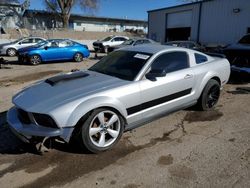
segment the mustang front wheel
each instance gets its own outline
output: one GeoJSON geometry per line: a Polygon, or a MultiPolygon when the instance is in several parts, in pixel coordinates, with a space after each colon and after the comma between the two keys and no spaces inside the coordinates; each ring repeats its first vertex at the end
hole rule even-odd
{"type": "Polygon", "coordinates": [[[94,153],[97,153],[109,149],[115,145],[118,141],[122,135],[124,128],[124,122],[120,115],[113,111],[108,109],[98,109],[93,111],[93,112],[84,123],[82,127],[81,134],[83,145],[90,151],[94,153]]]}

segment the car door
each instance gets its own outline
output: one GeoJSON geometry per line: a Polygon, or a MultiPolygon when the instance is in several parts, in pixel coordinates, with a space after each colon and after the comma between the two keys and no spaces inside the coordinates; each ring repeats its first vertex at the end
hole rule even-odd
{"type": "Polygon", "coordinates": [[[122,44],[126,39],[122,37],[117,37],[113,38],[111,43],[110,46],[116,46],[122,44]]]}
{"type": "Polygon", "coordinates": [[[59,60],[73,59],[74,54],[77,52],[76,47],[74,47],[74,43],[72,41],[66,40],[62,40],[64,41],[60,41],[59,44],[58,53],[60,53],[60,57],[57,57],[61,59],[59,60]]]}
{"type": "Polygon", "coordinates": [[[165,70],[166,72],[166,76],[160,77],[155,78],[155,80],[151,80],[144,77],[140,82],[141,96],[142,100],[141,109],[143,112],[142,117],[147,118],[168,112],[173,111],[184,106],[193,101],[192,96],[192,90],[194,86],[194,74],[189,64],[189,55],[184,51],[175,51],[173,52],[169,52],[162,54],[155,59],[151,65],[150,69],[165,70]]]}
{"type": "Polygon", "coordinates": [[[30,46],[34,45],[33,41],[35,40],[32,38],[28,38],[26,39],[25,39],[19,42],[17,46],[17,50],[18,49],[30,46]]]}
{"type": "Polygon", "coordinates": [[[47,46],[44,47],[44,49],[42,49],[42,54],[41,52],[42,58],[45,61],[49,61],[58,60],[62,54],[60,52],[59,54],[59,49],[58,42],[56,41],[52,41],[48,43],[47,46]]]}

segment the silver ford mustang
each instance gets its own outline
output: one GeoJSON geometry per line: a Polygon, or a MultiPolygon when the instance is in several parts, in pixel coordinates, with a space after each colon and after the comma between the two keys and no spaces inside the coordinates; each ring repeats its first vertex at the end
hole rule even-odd
{"type": "Polygon", "coordinates": [[[13,132],[17,134],[22,140],[29,141],[39,138],[44,138],[59,137],[68,143],[73,137],[80,142],[82,146],[95,153],[106,150],[114,146],[118,141],[124,131],[132,129],[169,113],[197,104],[201,110],[210,110],[215,106],[219,98],[222,86],[227,83],[230,73],[230,68],[229,63],[226,59],[209,56],[203,53],[183,48],[157,45],[143,45],[141,46],[124,48],[109,54],[89,69],[60,75],[38,82],[18,93],[13,98],[13,102],[15,106],[8,111],[7,119],[13,132]]]}

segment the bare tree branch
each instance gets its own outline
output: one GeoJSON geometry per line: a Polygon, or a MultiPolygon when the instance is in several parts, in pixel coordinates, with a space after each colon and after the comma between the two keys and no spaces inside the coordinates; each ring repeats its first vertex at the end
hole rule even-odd
{"type": "Polygon", "coordinates": [[[95,10],[97,9],[99,4],[99,0],[45,0],[45,2],[47,9],[60,15],[61,18],[63,23],[63,27],[66,28],[68,27],[69,18],[72,10],[73,6],[77,4],[84,8],[86,10],[95,10]]]}

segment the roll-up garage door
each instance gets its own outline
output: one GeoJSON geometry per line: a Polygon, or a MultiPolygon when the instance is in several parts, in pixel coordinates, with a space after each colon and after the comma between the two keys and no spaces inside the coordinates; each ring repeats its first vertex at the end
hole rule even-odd
{"type": "Polygon", "coordinates": [[[187,27],[191,27],[192,13],[192,11],[185,11],[181,12],[171,13],[167,14],[167,28],[174,28],[187,27]]]}

